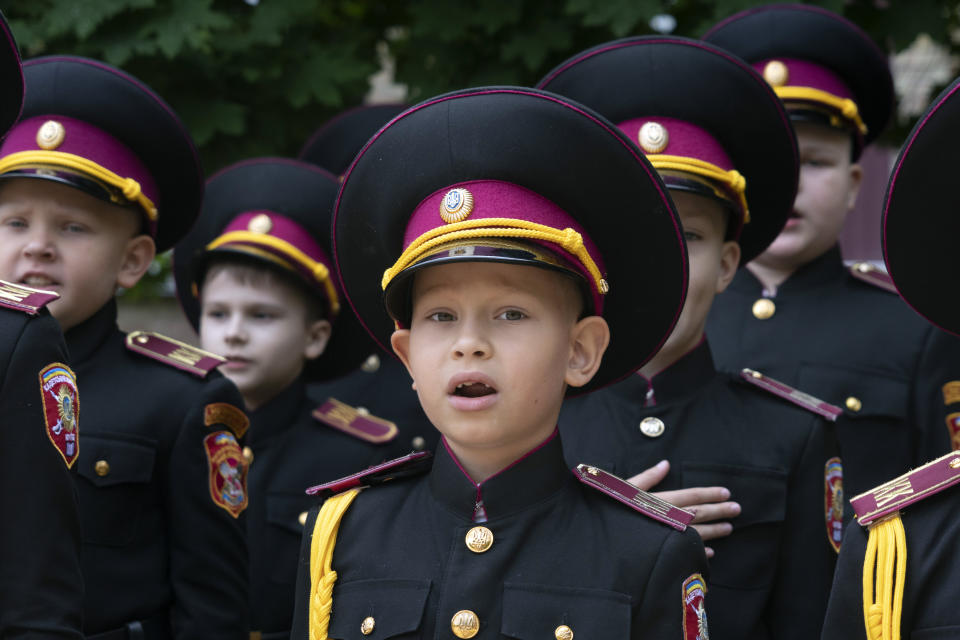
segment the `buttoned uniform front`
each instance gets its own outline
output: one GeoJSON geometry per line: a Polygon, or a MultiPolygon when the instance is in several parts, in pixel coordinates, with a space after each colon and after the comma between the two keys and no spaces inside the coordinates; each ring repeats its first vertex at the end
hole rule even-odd
{"type": "Polygon", "coordinates": [[[213,501],[210,466],[203,439],[219,431],[229,431],[227,424],[206,424],[205,407],[216,402],[242,407],[240,396],[233,384],[214,371],[202,379],[126,349],[124,334],[116,327],[116,306],[113,300],[88,319],[65,333],[83,402],[83,440],[76,466],[83,530],[83,570],[86,583],[84,629],[88,637],[119,629],[111,638],[246,638],[249,631],[247,609],[247,562],[243,513],[236,517],[213,501]],[[130,626],[143,628],[144,636],[137,636],[130,626]]]}
{"type": "Polygon", "coordinates": [[[672,464],[668,476],[654,489],[663,490],[708,486],[726,486],[743,511],[731,521],[733,534],[708,542],[717,554],[709,562],[710,633],[719,638],[811,638],[820,632],[836,555],[829,543],[824,508],[824,468],[835,451],[831,425],[821,417],[747,383],[732,374],[717,373],[706,340],[650,380],[638,374],[591,395],[566,401],[559,421],[568,464],[589,463],[627,479],[666,458],[672,464]],[[603,425],[603,429],[583,430],[583,424],[603,425]],[[658,425],[659,429],[643,429],[645,423],[658,425]]]}
{"type": "Polygon", "coordinates": [[[45,309],[34,315],[0,306],[0,477],[0,513],[5,514],[6,521],[0,529],[0,638],[36,637],[81,639],[83,584],[80,563],[80,521],[75,488],[65,461],[48,437],[41,395],[40,371],[50,364],[67,362],[67,351],[58,325],[45,309]]]}
{"type": "Polygon", "coordinates": [[[778,287],[775,297],[765,296],[760,282],[748,269],[740,269],[727,291],[717,297],[708,319],[707,333],[719,369],[736,371],[747,366],[845,409],[845,417],[836,431],[844,463],[845,494],[851,497],[952,449],[946,417],[960,408],[956,398],[948,405],[942,386],[960,379],[960,341],[919,319],[895,294],[853,276],[844,265],[837,247],[800,268],[778,287]],[[776,312],[767,319],[757,319],[751,310],[755,300],[768,297],[776,303],[776,312]]]}
{"type": "MultiPolygon", "coordinates": [[[[477,487],[441,441],[430,473],[368,489],[357,497],[341,522],[333,562],[337,574],[328,636],[336,638],[451,638],[451,621],[459,611],[471,611],[480,623],[476,638],[553,638],[559,626],[566,625],[579,638],[681,638],[678,626],[683,613],[682,577],[704,571],[702,544],[693,529],[680,532],[638,514],[609,497],[579,483],[563,460],[561,438],[555,437],[477,487]],[[478,525],[488,528],[494,540],[487,551],[476,553],[464,541],[469,530],[478,525]],[[474,516],[478,501],[483,503],[487,521],[477,522],[474,516]],[[364,635],[361,626],[369,616],[376,622],[371,633],[364,635]]],[[[309,572],[300,572],[293,638],[308,638],[309,572]]],[[[317,508],[308,517],[302,557],[308,558],[317,508]]]]}
{"type": "Polygon", "coordinates": [[[248,545],[259,552],[250,554],[250,607],[252,628],[260,631],[263,639],[289,638],[293,612],[299,548],[307,511],[316,505],[316,498],[305,495],[303,489],[317,481],[332,480],[384,461],[394,446],[393,440],[377,444],[349,435],[316,420],[311,412],[327,398],[314,395],[301,380],[294,383],[262,407],[250,414],[251,423],[246,442],[252,457],[247,478],[250,504],[246,514],[248,545]],[[318,469],[317,460],[322,460],[322,466],[318,469]]]}

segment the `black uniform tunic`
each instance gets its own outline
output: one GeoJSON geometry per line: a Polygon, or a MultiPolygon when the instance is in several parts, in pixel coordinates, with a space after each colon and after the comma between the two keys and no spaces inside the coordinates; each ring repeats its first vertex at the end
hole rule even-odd
{"type": "Polygon", "coordinates": [[[289,637],[294,607],[299,548],[307,511],[318,502],[316,498],[305,494],[306,487],[352,474],[389,459],[395,441],[376,444],[343,433],[316,420],[310,413],[326,399],[307,392],[305,385],[299,380],[251,415],[251,424],[246,441],[252,456],[248,478],[250,505],[246,513],[250,562],[250,604],[252,628],[261,632],[264,640],[289,637]]]}
{"type": "MultiPolygon", "coordinates": [[[[958,505],[960,486],[956,486],[907,507],[900,513],[905,532],[907,551],[906,574],[901,622],[901,639],[906,640],[943,640],[960,638],[960,609],[957,605],[957,577],[960,573],[960,554],[957,549],[957,542],[960,538],[960,511],[958,505]]],[[[822,640],[857,640],[866,638],[862,594],[862,573],[868,534],[867,529],[853,524],[848,528],[839,559],[822,636],[822,640]]]]}
{"type": "Polygon", "coordinates": [[[247,556],[243,513],[236,519],[212,500],[209,465],[203,439],[223,426],[205,426],[204,407],[209,403],[243,404],[235,386],[215,371],[204,380],[128,350],[116,325],[116,307],[113,300],[88,319],[65,333],[82,399],[83,441],[76,467],[83,529],[83,569],[86,582],[84,628],[88,636],[120,628],[130,623],[141,623],[147,638],[248,638],[247,556]]]}
{"type": "Polygon", "coordinates": [[[65,461],[48,437],[41,396],[39,373],[47,365],[67,362],[66,348],[58,325],[45,309],[36,316],[0,307],[0,513],[5,514],[0,530],[0,638],[81,638],[83,583],[80,567],[80,525],[75,488],[65,461]]]}
{"type": "Polygon", "coordinates": [[[730,375],[717,373],[706,340],[650,381],[638,374],[591,395],[566,401],[559,423],[569,464],[588,463],[628,478],[666,458],[672,464],[668,476],[656,487],[656,491],[701,486],[726,486],[743,511],[732,520],[733,534],[708,542],[717,554],[710,561],[709,608],[711,637],[721,638],[812,638],[819,634],[836,555],[828,542],[824,506],[824,470],[831,451],[831,431],[822,418],[730,375]],[[644,418],[658,418],[664,425],[662,435],[649,437],[638,428],[644,418]],[[582,429],[584,424],[597,425],[591,429],[582,429]]]}
{"type": "Polygon", "coordinates": [[[929,325],[893,294],[853,277],[844,267],[837,247],[792,274],[770,299],[776,306],[773,316],[763,321],[753,316],[752,307],[763,295],[762,285],[748,269],[741,269],[726,292],[718,296],[709,315],[707,331],[719,368],[729,370],[750,367],[845,409],[848,419],[836,429],[844,461],[845,492],[852,497],[952,449],[946,417],[960,410],[959,398],[944,397],[943,385],[960,379],[960,341],[929,325]]]}
{"type": "MultiPolygon", "coordinates": [[[[689,575],[706,571],[702,542],[691,527],[682,533],[655,521],[578,482],[563,460],[561,440],[556,436],[477,487],[441,441],[430,473],[364,490],[347,510],[339,529],[331,567],[337,572],[329,630],[331,638],[451,638],[451,620],[456,612],[470,609],[479,619],[479,638],[552,638],[558,626],[568,625],[576,638],[683,638],[683,582],[689,575]],[[488,518],[483,524],[494,534],[491,548],[476,554],[464,544],[480,500],[488,518]],[[376,623],[370,636],[361,634],[361,623],[370,616],[376,623]]],[[[297,605],[292,639],[308,638],[309,552],[317,508],[308,517],[297,587],[297,605]]],[[[711,608],[708,591],[706,609],[711,608]]]]}

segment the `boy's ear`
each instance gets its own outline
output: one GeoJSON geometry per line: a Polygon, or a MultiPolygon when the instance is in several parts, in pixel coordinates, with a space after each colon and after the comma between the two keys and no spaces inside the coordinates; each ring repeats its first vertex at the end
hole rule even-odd
{"type": "Polygon", "coordinates": [[[596,373],[601,363],[603,355],[610,341],[610,331],[607,323],[601,316],[589,316],[582,319],[575,324],[571,333],[571,349],[565,379],[567,384],[574,387],[580,387],[588,383],[596,373]]]}
{"type": "Polygon", "coordinates": [[[142,234],[131,238],[127,242],[117,276],[117,285],[129,289],[136,285],[146,272],[156,254],[156,246],[153,239],[147,235],[142,234]]]}
{"type": "MultiPolygon", "coordinates": [[[[411,370],[409,355],[410,333],[409,329],[396,329],[391,336],[391,345],[394,351],[406,368],[409,375],[413,378],[412,368],[411,370]]],[[[416,384],[414,379],[413,389],[416,389],[416,384]]]]}
{"type": "Polygon", "coordinates": [[[862,183],[863,171],[862,166],[858,163],[852,163],[849,168],[848,197],[847,207],[848,211],[853,209],[862,183]]]}
{"type": "Polygon", "coordinates": [[[739,244],[734,241],[727,241],[721,246],[720,259],[720,268],[718,272],[718,276],[716,290],[717,294],[722,293],[728,286],[734,277],[739,267],[741,255],[741,249],[739,244]]]}
{"type": "Polygon", "coordinates": [[[331,325],[329,321],[325,319],[320,319],[312,322],[307,326],[306,339],[304,350],[304,357],[308,360],[312,360],[317,358],[323,354],[330,338],[331,334],[331,325]]]}

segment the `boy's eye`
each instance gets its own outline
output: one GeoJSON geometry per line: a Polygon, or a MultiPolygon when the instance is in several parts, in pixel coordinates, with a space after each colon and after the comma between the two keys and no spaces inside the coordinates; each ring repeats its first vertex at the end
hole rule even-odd
{"type": "Polygon", "coordinates": [[[17,228],[25,228],[28,226],[24,220],[18,218],[15,218],[4,221],[3,225],[8,227],[17,228]]]}
{"type": "Polygon", "coordinates": [[[251,312],[251,315],[254,319],[265,320],[275,319],[278,315],[275,312],[263,310],[251,312]]]}
{"type": "Polygon", "coordinates": [[[692,231],[685,231],[684,236],[687,242],[695,241],[703,238],[699,233],[692,231]]]}
{"type": "Polygon", "coordinates": [[[502,312],[498,317],[509,321],[516,321],[521,320],[527,317],[526,314],[518,310],[513,309],[502,312]]]}
{"type": "Polygon", "coordinates": [[[429,320],[437,322],[450,322],[455,319],[452,313],[442,311],[441,311],[430,314],[428,317],[429,320]]]}
{"type": "Polygon", "coordinates": [[[211,309],[204,312],[205,317],[217,319],[221,319],[226,317],[226,312],[222,310],[218,309],[211,309]]]}
{"type": "Polygon", "coordinates": [[[86,231],[86,227],[78,223],[66,223],[64,226],[64,230],[71,233],[82,233],[86,231]]]}

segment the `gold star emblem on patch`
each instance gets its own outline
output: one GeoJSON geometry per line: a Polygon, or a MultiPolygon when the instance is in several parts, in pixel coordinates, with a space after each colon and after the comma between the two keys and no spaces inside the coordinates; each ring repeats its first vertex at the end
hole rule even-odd
{"type": "Polygon", "coordinates": [[[640,129],[638,136],[638,140],[641,147],[646,153],[659,153],[665,149],[669,142],[669,135],[666,128],[658,122],[650,121],[644,124],[640,129]]]}
{"type": "Polygon", "coordinates": [[[455,188],[446,193],[440,204],[440,215],[443,220],[448,223],[452,223],[459,222],[467,218],[472,212],[474,205],[474,200],[472,194],[466,188],[455,188]]]}
{"type": "Polygon", "coordinates": [[[248,224],[248,230],[254,233],[265,234],[269,233],[272,229],[272,221],[268,215],[264,214],[258,214],[251,219],[248,224]]]}
{"type": "Polygon", "coordinates": [[[48,150],[53,150],[61,146],[65,139],[65,128],[61,123],[53,120],[48,120],[38,129],[36,137],[36,143],[41,149],[48,150]]]}

